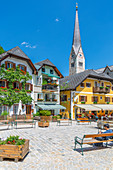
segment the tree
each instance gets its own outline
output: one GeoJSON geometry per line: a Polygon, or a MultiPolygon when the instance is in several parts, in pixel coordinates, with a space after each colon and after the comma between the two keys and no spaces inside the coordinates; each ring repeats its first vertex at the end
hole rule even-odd
{"type": "Polygon", "coordinates": [[[0,45],[0,54],[4,53],[5,51],[0,45]]]}
{"type": "Polygon", "coordinates": [[[31,103],[33,99],[28,95],[26,89],[25,90],[25,85],[28,80],[32,79],[32,77],[28,72],[24,73],[22,70],[21,71],[17,65],[16,69],[12,68],[7,69],[6,71],[4,63],[0,68],[0,79],[5,80],[7,80],[7,86],[9,87],[5,88],[0,88],[0,105],[7,105],[9,107],[9,111],[10,113],[10,109],[13,104],[18,103],[19,103],[20,99],[22,102],[22,104],[26,104],[31,103]],[[14,82],[18,82],[21,83],[22,87],[20,90],[20,88],[18,89],[14,89],[13,84],[14,82]]]}

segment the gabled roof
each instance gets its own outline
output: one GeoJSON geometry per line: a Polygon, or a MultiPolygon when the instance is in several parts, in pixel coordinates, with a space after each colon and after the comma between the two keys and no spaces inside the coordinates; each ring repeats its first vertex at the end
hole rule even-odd
{"type": "Polygon", "coordinates": [[[109,66],[108,66],[95,70],[97,73],[104,73],[107,68],[111,71],[113,71],[113,65],[109,66]]]}
{"type": "Polygon", "coordinates": [[[44,66],[46,65],[49,66],[53,67],[54,69],[60,77],[61,78],[63,78],[63,76],[54,64],[48,59],[42,61],[34,64],[40,66],[38,69],[38,71],[44,66]]]}
{"type": "Polygon", "coordinates": [[[34,65],[28,56],[17,46],[17,47],[12,48],[12,49],[7,51],[4,53],[0,55],[0,62],[5,59],[9,56],[14,56],[12,57],[18,58],[24,60],[26,60],[30,66],[35,72],[36,75],[36,69],[34,65]]]}
{"type": "Polygon", "coordinates": [[[83,72],[77,73],[73,75],[65,77],[66,78],[60,79],[60,85],[64,86],[65,88],[65,86],[68,87],[61,90],[75,90],[75,88],[81,84],[85,79],[89,77],[91,78],[95,78],[103,80],[113,81],[113,79],[111,77],[104,73],[100,73],[100,74],[96,72],[93,70],[86,70],[83,72]]]}
{"type": "Polygon", "coordinates": [[[9,54],[10,54],[22,57],[23,58],[29,59],[29,58],[18,46],[16,47],[15,47],[11,49],[0,55],[0,59],[1,59],[9,54]]]}
{"type": "Polygon", "coordinates": [[[54,67],[56,66],[48,59],[41,61],[37,63],[34,64],[36,65],[40,65],[41,66],[46,65],[54,67]]]}

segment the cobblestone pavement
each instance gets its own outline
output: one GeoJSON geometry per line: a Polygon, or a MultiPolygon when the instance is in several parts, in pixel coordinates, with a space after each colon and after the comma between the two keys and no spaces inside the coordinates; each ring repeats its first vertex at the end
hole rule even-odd
{"type": "MultiPolygon", "coordinates": [[[[18,161],[20,162],[16,163],[13,161],[5,160],[2,162],[0,162],[0,170],[22,170],[26,169],[29,170],[33,169],[38,170],[71,170],[91,170],[95,169],[104,170],[113,170],[113,144],[111,147],[110,145],[106,148],[99,148],[95,149],[90,145],[84,145],[85,150],[84,151],[84,156],[82,156],[79,149],[77,150],[79,151],[74,151],[74,137],[77,136],[81,137],[85,134],[90,134],[99,132],[96,128],[96,123],[92,123],[91,125],[88,125],[84,123],[84,125],[76,125],[76,122],[73,122],[72,126],[59,126],[58,127],[56,123],[51,123],[49,128],[39,128],[38,126],[35,128],[25,128],[9,130],[1,130],[0,133],[0,137],[6,138],[7,136],[12,135],[18,135],[23,138],[29,139],[30,141],[30,151],[23,161],[18,161]]],[[[79,145],[76,147],[79,148],[79,145]]]]}

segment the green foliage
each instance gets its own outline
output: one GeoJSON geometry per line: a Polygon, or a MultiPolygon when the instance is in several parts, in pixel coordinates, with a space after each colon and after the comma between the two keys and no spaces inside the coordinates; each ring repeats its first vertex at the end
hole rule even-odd
{"type": "Polygon", "coordinates": [[[42,85],[46,85],[47,84],[47,80],[43,79],[43,81],[42,85]]]}
{"type": "Polygon", "coordinates": [[[5,111],[4,112],[3,111],[1,115],[3,116],[5,116],[9,115],[9,112],[5,111]]]}
{"type": "Polygon", "coordinates": [[[10,136],[9,138],[8,136],[6,140],[0,140],[0,145],[10,144],[13,145],[24,145],[25,141],[25,139],[20,138],[19,140],[19,136],[10,136]]]}
{"type": "Polygon", "coordinates": [[[33,117],[38,116],[40,116],[40,112],[36,111],[38,112],[35,114],[33,114],[33,117]]]}
{"type": "Polygon", "coordinates": [[[5,51],[0,45],[0,54],[4,53],[5,51]]]}
{"type": "Polygon", "coordinates": [[[28,80],[32,79],[32,77],[27,71],[25,75],[23,73],[19,68],[18,65],[14,71],[14,68],[10,68],[7,70],[5,69],[5,65],[3,64],[0,68],[1,68],[0,71],[0,79],[6,79],[8,82],[8,89],[4,90],[3,88],[0,88],[0,105],[8,105],[9,109],[13,104],[18,103],[19,103],[20,99],[22,102],[22,104],[29,104],[27,103],[31,104],[32,100],[31,96],[27,95],[27,91],[25,89],[25,85],[28,80]],[[23,83],[22,84],[22,91],[21,89],[17,90],[19,89],[14,89],[13,84],[15,82],[17,82],[15,81],[23,83]]]}
{"type": "Polygon", "coordinates": [[[40,116],[51,116],[51,111],[47,110],[41,110],[40,112],[40,116]]]}

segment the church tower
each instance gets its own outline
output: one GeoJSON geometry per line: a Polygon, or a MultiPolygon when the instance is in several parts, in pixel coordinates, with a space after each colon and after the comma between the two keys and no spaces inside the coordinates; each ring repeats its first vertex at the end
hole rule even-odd
{"type": "Polygon", "coordinates": [[[74,33],[72,47],[70,56],[69,61],[69,75],[73,75],[75,73],[79,73],[85,70],[85,59],[82,48],[81,44],[80,31],[79,27],[78,12],[78,4],[76,4],[76,13],[75,24],[74,33]]]}

